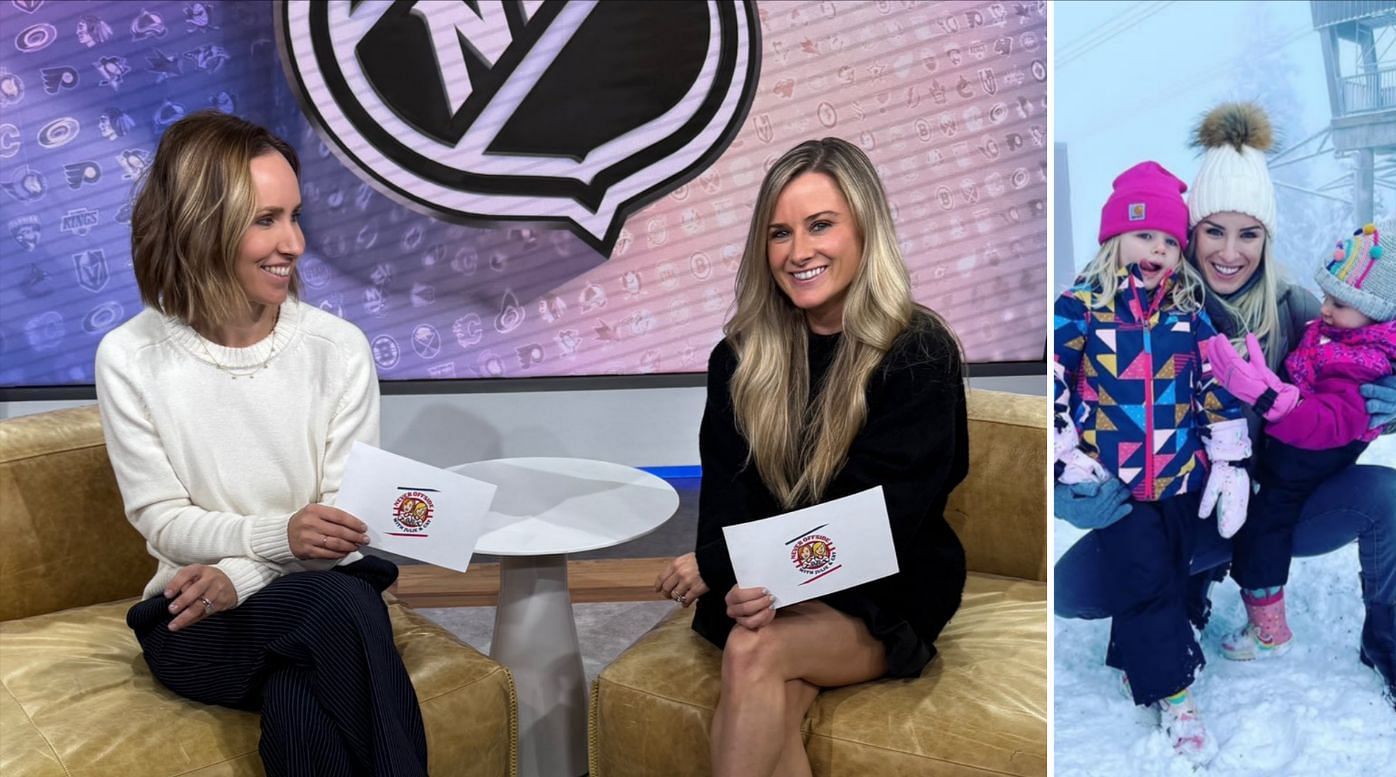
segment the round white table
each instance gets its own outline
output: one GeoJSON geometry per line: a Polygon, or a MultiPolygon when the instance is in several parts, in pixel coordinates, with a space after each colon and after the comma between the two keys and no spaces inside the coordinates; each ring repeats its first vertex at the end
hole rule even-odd
{"type": "Polygon", "coordinates": [[[499,597],[490,651],[491,657],[508,667],[514,678],[519,705],[519,776],[524,777],[576,777],[587,772],[587,687],[568,586],[566,554],[609,547],[643,536],[670,519],[680,503],[676,491],[661,478],[631,467],[594,460],[566,458],[513,458],[476,462],[453,467],[453,471],[498,486],[474,552],[501,556],[499,597]]]}

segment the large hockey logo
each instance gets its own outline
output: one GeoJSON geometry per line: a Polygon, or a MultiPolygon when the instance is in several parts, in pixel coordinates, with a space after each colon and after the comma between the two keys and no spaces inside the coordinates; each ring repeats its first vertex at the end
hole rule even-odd
{"type": "Polygon", "coordinates": [[[358,173],[389,196],[431,216],[469,223],[533,222],[562,224],[608,256],[627,215],[685,182],[713,163],[734,137],[752,103],[759,72],[759,29],[751,0],[648,2],[440,0],[331,0],[327,2],[283,2],[276,10],[278,42],[288,75],[325,140],[358,173]]]}

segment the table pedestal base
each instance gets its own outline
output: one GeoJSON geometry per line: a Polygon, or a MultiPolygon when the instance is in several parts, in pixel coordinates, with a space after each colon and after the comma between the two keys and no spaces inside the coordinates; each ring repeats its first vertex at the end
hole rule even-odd
{"type": "Polygon", "coordinates": [[[531,557],[502,557],[500,565],[500,589],[490,653],[491,657],[508,667],[514,678],[518,700],[519,750],[519,777],[577,777],[587,772],[587,688],[568,585],[566,554],[531,557]]]}

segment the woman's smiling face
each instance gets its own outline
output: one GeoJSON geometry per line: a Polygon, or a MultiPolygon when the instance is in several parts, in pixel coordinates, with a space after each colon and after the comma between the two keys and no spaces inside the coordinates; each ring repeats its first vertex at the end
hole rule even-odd
{"type": "Polygon", "coordinates": [[[822,335],[841,331],[844,300],[861,261],[863,242],[851,209],[834,179],[822,172],[806,172],[790,181],[776,199],[767,236],[767,250],[770,270],[777,285],[796,307],[804,311],[811,330],[822,335]]]}
{"type": "Polygon", "coordinates": [[[1194,257],[1209,289],[1223,295],[1232,293],[1243,287],[1259,268],[1263,258],[1266,232],[1260,221],[1252,216],[1236,212],[1219,212],[1205,217],[1194,228],[1194,257]]]}
{"type": "Polygon", "coordinates": [[[301,203],[297,175],[281,153],[269,152],[255,157],[250,164],[252,184],[257,208],[252,225],[248,226],[239,243],[235,274],[250,302],[254,304],[276,307],[283,303],[289,294],[294,265],[306,246],[299,222],[301,203]]]}

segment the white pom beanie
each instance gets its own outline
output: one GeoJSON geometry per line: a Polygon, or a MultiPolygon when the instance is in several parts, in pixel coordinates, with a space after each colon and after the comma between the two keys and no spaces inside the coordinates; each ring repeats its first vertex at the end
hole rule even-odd
{"type": "Polygon", "coordinates": [[[1268,119],[1260,108],[1252,104],[1230,104],[1220,105],[1210,113],[1198,129],[1195,144],[1206,149],[1201,165],[1187,196],[1190,224],[1195,225],[1209,215],[1229,211],[1243,213],[1259,220],[1271,236],[1276,232],[1276,201],[1274,187],[1269,174],[1264,151],[1271,145],[1268,119]]]}

